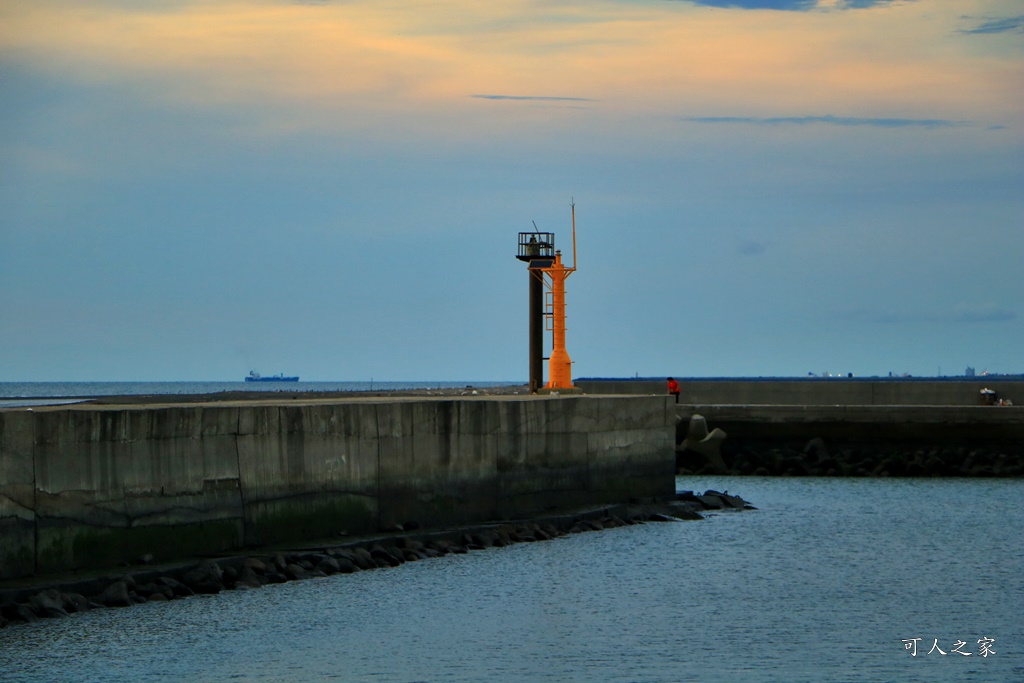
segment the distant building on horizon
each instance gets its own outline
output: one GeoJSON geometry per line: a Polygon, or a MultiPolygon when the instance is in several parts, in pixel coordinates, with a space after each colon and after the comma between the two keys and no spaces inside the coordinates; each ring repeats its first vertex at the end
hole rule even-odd
{"type": "Polygon", "coordinates": [[[968,366],[965,371],[965,376],[968,377],[974,377],[976,376],[976,372],[974,367],[968,366]]]}

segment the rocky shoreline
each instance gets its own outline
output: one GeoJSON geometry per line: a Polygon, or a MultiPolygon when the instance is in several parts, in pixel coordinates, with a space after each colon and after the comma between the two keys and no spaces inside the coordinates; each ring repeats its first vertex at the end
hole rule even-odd
{"type": "Polygon", "coordinates": [[[550,540],[567,535],[645,523],[703,519],[707,511],[756,509],[738,496],[709,490],[702,495],[684,491],[668,502],[607,506],[597,509],[464,528],[422,532],[412,528],[397,528],[383,535],[339,543],[312,545],[269,553],[234,555],[159,567],[142,565],[102,576],[47,582],[44,578],[10,583],[19,585],[0,587],[0,628],[97,609],[123,607],[155,601],[164,601],[225,591],[255,589],[270,584],[393,567],[409,562],[521,543],[550,540]]]}

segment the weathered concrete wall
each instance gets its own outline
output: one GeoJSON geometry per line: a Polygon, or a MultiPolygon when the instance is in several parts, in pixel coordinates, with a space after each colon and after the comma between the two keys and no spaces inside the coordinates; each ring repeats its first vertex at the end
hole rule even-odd
{"type": "MultiPolygon", "coordinates": [[[[978,406],[981,388],[992,388],[1001,398],[1010,399],[1016,405],[1024,405],[1024,382],[991,378],[944,380],[827,379],[791,379],[771,380],[737,379],[709,380],[677,378],[682,385],[681,403],[706,405],[726,404],[747,405],[927,405],[978,406]]],[[[658,395],[667,393],[665,380],[579,380],[575,383],[588,394],[658,395]]]]}
{"type": "Polygon", "coordinates": [[[834,406],[702,405],[681,404],[676,408],[679,419],[677,434],[677,463],[680,473],[759,475],[913,476],[985,476],[1024,477],[1024,407],[964,406],[834,406]]]}
{"type": "Polygon", "coordinates": [[[159,560],[238,548],[375,530],[413,521],[424,526],[507,518],[530,511],[581,504],[614,502],[673,495],[675,408],[668,397],[583,397],[441,400],[437,399],[310,401],[280,405],[265,402],[147,406],[70,406],[0,410],[0,579],[93,566],[114,566],[148,554],[159,560]]]}

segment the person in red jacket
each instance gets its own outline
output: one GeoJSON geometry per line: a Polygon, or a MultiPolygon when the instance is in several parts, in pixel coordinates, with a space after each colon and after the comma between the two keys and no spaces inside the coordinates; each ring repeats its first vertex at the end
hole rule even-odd
{"type": "Polygon", "coordinates": [[[676,404],[678,405],[681,391],[679,383],[672,377],[668,377],[667,382],[668,394],[674,395],[676,404]]]}

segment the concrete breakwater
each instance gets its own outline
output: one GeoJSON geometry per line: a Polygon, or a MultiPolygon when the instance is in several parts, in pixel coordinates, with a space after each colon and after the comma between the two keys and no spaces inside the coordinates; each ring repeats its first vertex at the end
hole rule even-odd
{"type": "Polygon", "coordinates": [[[703,494],[684,493],[658,504],[616,506],[520,520],[514,522],[423,533],[395,533],[361,539],[330,547],[313,545],[267,554],[242,554],[156,568],[142,567],[94,578],[64,581],[44,588],[37,584],[0,591],[0,627],[108,607],[126,607],[147,602],[172,600],[199,594],[215,594],[227,590],[255,589],[271,584],[393,567],[406,563],[521,543],[552,540],[566,535],[646,523],[703,519],[703,511],[754,509],[740,497],[708,490],[703,494]]]}
{"type": "MultiPolygon", "coordinates": [[[[929,379],[917,378],[723,378],[716,379],[677,378],[682,384],[682,403],[698,405],[833,406],[976,406],[1000,399],[1024,406],[1024,380],[990,377],[929,379]],[[993,393],[983,395],[985,388],[993,393]]],[[[633,395],[666,393],[665,379],[581,380],[576,384],[589,394],[626,394],[633,395]]]]}
{"type": "MultiPolygon", "coordinates": [[[[979,377],[931,379],[879,378],[756,378],[682,379],[682,401],[677,407],[677,466],[679,473],[791,476],[935,476],[1024,477],[1024,383],[1017,378],[979,377]]],[[[577,383],[591,394],[658,394],[666,391],[664,380],[581,380],[577,383]]]]}
{"type": "Polygon", "coordinates": [[[513,518],[539,510],[672,497],[674,492],[673,437],[676,415],[668,397],[500,397],[441,399],[414,397],[224,401],[197,404],[81,405],[0,410],[0,580],[95,567],[114,567],[146,557],[160,561],[303,540],[414,526],[425,528],[513,518]]]}
{"type": "Polygon", "coordinates": [[[1024,409],[1015,407],[859,406],[717,406],[680,406],[677,433],[677,469],[679,473],[781,476],[835,476],[1024,477],[1024,409]]]}

